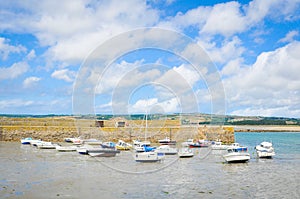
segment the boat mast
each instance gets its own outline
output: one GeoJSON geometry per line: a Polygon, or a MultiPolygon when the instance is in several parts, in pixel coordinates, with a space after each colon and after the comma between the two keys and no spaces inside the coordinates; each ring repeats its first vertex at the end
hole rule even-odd
{"type": "Polygon", "coordinates": [[[145,142],[147,138],[147,130],[148,126],[147,121],[147,106],[146,109],[146,117],[145,115],[146,119],[145,134],[145,142]]]}

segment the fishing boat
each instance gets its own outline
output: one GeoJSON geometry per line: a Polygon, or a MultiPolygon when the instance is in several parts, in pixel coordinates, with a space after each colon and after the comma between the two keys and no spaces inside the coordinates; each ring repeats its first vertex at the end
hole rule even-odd
{"type": "Polygon", "coordinates": [[[194,156],[194,154],[192,150],[192,149],[185,147],[186,148],[181,148],[178,153],[179,158],[190,158],[194,156]]]}
{"type": "Polygon", "coordinates": [[[243,147],[238,144],[239,143],[234,143],[234,144],[229,147],[228,147],[227,151],[228,153],[224,155],[223,156],[226,162],[230,163],[247,162],[249,159],[250,161],[250,154],[248,152],[247,147],[243,147]]]}
{"type": "Polygon", "coordinates": [[[218,141],[214,141],[216,142],[212,142],[211,149],[214,150],[227,150],[229,146],[230,145],[223,145],[222,142],[218,141]]]}
{"type": "Polygon", "coordinates": [[[30,144],[30,141],[33,139],[30,137],[26,137],[28,138],[22,138],[21,140],[21,144],[30,144]]]}
{"type": "Polygon", "coordinates": [[[154,150],[159,153],[164,153],[166,155],[174,155],[178,153],[177,149],[169,146],[170,145],[162,145],[158,147],[154,150]]]}
{"type": "Polygon", "coordinates": [[[117,144],[116,145],[116,149],[119,150],[128,150],[132,149],[133,146],[131,144],[127,143],[122,140],[119,140],[117,144]]]}
{"type": "Polygon", "coordinates": [[[268,142],[263,141],[265,142],[263,142],[259,145],[256,146],[255,149],[258,157],[261,158],[271,158],[276,155],[275,154],[274,147],[273,149],[272,143],[268,142]]]}

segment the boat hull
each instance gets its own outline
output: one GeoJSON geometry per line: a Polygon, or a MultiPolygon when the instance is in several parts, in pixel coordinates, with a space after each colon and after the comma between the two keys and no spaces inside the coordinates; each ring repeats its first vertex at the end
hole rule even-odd
{"type": "Polygon", "coordinates": [[[237,152],[239,153],[231,153],[223,156],[226,162],[231,163],[239,163],[246,162],[250,160],[250,154],[248,153],[241,153],[237,152]]]}
{"type": "Polygon", "coordinates": [[[93,157],[112,157],[116,156],[117,153],[121,153],[120,152],[119,150],[101,149],[87,149],[88,154],[93,157]]]}
{"type": "Polygon", "coordinates": [[[138,162],[155,162],[162,161],[164,159],[164,155],[163,153],[151,152],[142,152],[140,153],[136,153],[135,156],[135,161],[138,162]]]}
{"type": "Polygon", "coordinates": [[[274,155],[275,157],[275,152],[269,152],[261,151],[257,151],[257,156],[260,158],[265,158],[269,159],[273,158],[274,155]]]}

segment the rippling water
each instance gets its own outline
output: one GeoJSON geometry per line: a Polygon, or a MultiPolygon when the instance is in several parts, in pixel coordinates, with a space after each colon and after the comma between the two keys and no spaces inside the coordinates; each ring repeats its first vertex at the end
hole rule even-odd
{"type": "Polygon", "coordinates": [[[40,149],[18,143],[10,143],[0,142],[0,156],[1,160],[0,175],[0,198],[122,198],[299,198],[300,194],[300,144],[300,133],[235,133],[236,141],[243,145],[248,146],[252,157],[248,163],[234,164],[224,163],[221,151],[211,151],[207,149],[195,149],[196,156],[190,159],[179,159],[175,156],[168,156],[164,162],[158,163],[135,163],[132,152],[122,152],[115,157],[109,158],[95,158],[77,154],[76,152],[66,153],[40,149]],[[272,159],[256,159],[253,147],[263,141],[272,141],[276,151],[276,156],[272,159]]]}

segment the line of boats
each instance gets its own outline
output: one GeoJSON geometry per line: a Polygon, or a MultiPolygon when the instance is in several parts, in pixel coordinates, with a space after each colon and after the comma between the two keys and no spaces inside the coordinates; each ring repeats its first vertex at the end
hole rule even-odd
{"type": "MultiPolygon", "coordinates": [[[[166,155],[178,155],[179,158],[190,158],[194,156],[193,148],[208,147],[212,150],[225,150],[228,152],[222,156],[227,163],[242,162],[246,162],[250,160],[250,155],[247,148],[236,143],[229,145],[224,145],[218,141],[211,141],[201,140],[194,142],[193,139],[189,139],[185,142],[181,143],[181,149],[176,149],[176,142],[167,137],[162,140],[158,140],[160,146],[151,146],[151,142],[147,141],[134,140],[132,144],[120,140],[116,143],[112,142],[105,142],[95,139],[86,139],[86,140],[78,138],[66,138],[64,142],[69,142],[73,144],[68,146],[63,146],[60,144],[27,138],[21,139],[21,144],[29,144],[40,149],[55,149],[60,152],[69,152],[76,151],[80,154],[89,155],[93,157],[112,157],[121,152],[119,151],[127,151],[129,150],[134,151],[133,156],[136,162],[153,162],[162,161],[166,155]]],[[[258,158],[271,158],[276,155],[272,143],[265,141],[255,147],[258,158]]]]}

